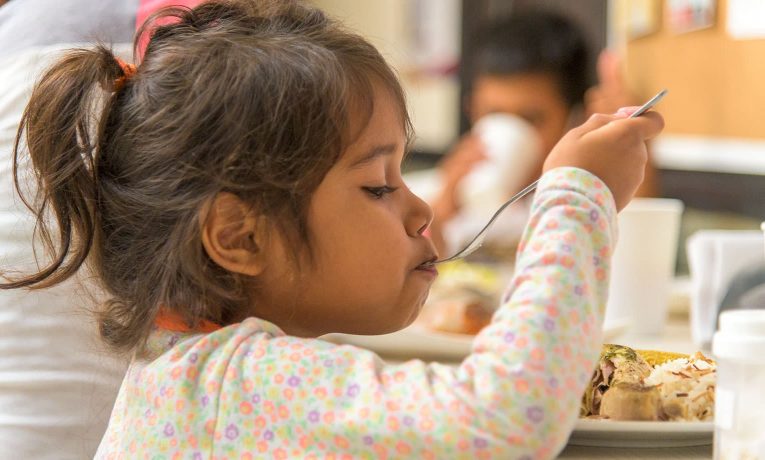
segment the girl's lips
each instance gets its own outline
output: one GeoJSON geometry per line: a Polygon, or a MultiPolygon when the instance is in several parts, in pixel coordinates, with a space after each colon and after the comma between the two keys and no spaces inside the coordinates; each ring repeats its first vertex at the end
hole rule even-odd
{"type": "Polygon", "coordinates": [[[426,265],[424,264],[416,268],[416,270],[426,272],[432,274],[433,276],[437,276],[438,274],[437,268],[433,265],[432,264],[428,264],[426,265]]]}
{"type": "Polygon", "coordinates": [[[438,271],[435,265],[433,264],[437,259],[436,257],[432,257],[432,258],[424,262],[415,268],[416,270],[425,272],[430,273],[437,277],[438,271]]]}

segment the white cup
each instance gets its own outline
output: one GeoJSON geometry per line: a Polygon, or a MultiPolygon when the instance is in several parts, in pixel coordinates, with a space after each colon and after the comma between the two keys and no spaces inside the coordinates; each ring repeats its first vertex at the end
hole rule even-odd
{"type": "Polygon", "coordinates": [[[464,207],[472,213],[479,215],[486,214],[490,215],[513,194],[525,187],[536,167],[542,162],[540,142],[532,126],[518,116],[502,113],[485,115],[474,124],[473,131],[483,144],[486,160],[476,166],[461,182],[458,190],[464,207]]]}
{"type": "Polygon", "coordinates": [[[679,200],[662,198],[635,198],[621,212],[618,217],[619,227],[619,237],[612,259],[612,268],[608,302],[606,310],[606,324],[614,324],[626,322],[628,333],[657,335],[663,332],[666,321],[669,296],[673,280],[683,203],[679,200]]]}

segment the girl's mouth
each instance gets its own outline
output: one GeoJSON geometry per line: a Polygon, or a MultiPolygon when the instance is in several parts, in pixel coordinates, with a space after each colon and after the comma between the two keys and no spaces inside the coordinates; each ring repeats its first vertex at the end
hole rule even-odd
{"type": "Polygon", "coordinates": [[[438,271],[435,265],[433,263],[438,259],[435,257],[433,257],[416,267],[416,270],[426,272],[436,276],[438,275],[438,271]]]}

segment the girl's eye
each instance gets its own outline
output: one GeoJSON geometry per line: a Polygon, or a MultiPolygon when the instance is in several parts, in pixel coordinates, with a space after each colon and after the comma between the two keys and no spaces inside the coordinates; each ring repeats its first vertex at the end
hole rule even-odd
{"type": "Polygon", "coordinates": [[[373,187],[363,187],[364,190],[371,195],[376,199],[382,199],[385,195],[393,192],[397,190],[397,187],[392,187],[385,185],[387,186],[373,187]]]}

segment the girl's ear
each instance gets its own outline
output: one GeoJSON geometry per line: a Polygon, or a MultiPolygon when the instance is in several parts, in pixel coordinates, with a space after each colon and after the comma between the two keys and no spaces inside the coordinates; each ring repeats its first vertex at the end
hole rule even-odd
{"type": "Polygon", "coordinates": [[[217,264],[227,271],[251,276],[258,276],[265,267],[267,256],[265,252],[267,245],[264,218],[258,215],[253,208],[234,194],[227,192],[221,192],[215,197],[202,217],[201,228],[202,243],[209,257],[217,264]]]}

